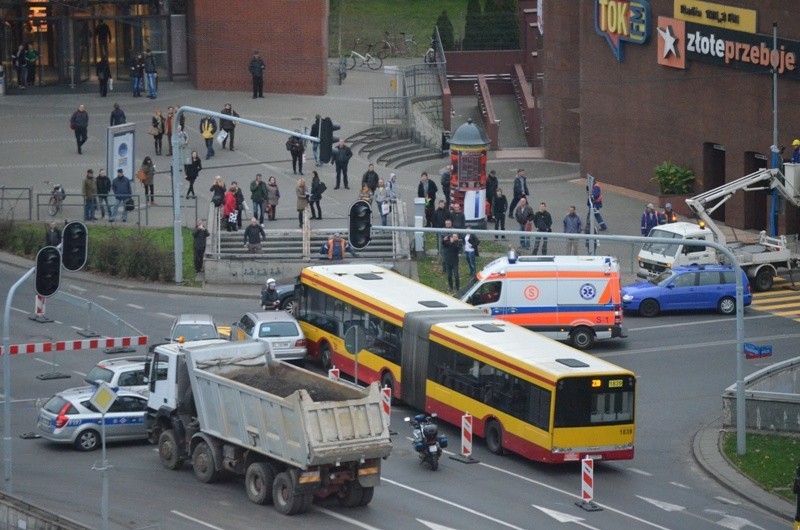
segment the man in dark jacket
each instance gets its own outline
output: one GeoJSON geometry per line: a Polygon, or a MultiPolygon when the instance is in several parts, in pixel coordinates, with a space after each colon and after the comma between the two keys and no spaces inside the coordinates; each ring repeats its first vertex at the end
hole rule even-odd
{"type": "Polygon", "coordinates": [[[464,213],[462,212],[460,204],[454,203],[452,206],[452,210],[450,214],[450,220],[451,218],[453,228],[460,229],[466,229],[466,221],[464,213]]]}
{"type": "MultiPolygon", "coordinates": [[[[496,176],[496,172],[494,169],[489,171],[486,182],[486,195],[487,199],[490,203],[491,209],[489,213],[490,221],[493,221],[498,215],[494,208],[494,200],[499,184],[498,180],[496,176]]],[[[505,209],[499,214],[501,217],[505,215],[505,209]]]]}
{"type": "Polygon", "coordinates": [[[234,190],[234,195],[236,200],[237,220],[237,227],[241,229],[242,227],[242,212],[247,209],[245,199],[243,193],[241,189],[236,181],[232,181],[231,186],[234,190]]]}
{"type": "MultiPolygon", "coordinates": [[[[234,151],[234,135],[236,124],[236,122],[228,119],[220,119],[219,125],[221,129],[227,133],[227,137],[222,142],[223,151],[226,147],[226,143],[230,140],[230,151],[234,151]]],[[[231,103],[226,103],[220,113],[226,115],[235,117],[239,117],[238,113],[232,109],[231,103]]]]}
{"type": "Polygon", "coordinates": [[[145,66],[143,55],[140,53],[133,59],[131,69],[133,97],[141,97],[141,92],[143,87],[143,83],[145,66]]]}
{"type": "Polygon", "coordinates": [[[193,232],[194,265],[195,272],[198,273],[202,272],[203,263],[206,246],[206,239],[210,236],[210,232],[205,227],[203,220],[198,220],[196,228],[193,232]]]}
{"type": "Polygon", "coordinates": [[[104,169],[100,169],[96,178],[97,196],[97,208],[99,208],[101,212],[101,218],[104,218],[106,214],[106,210],[108,210],[108,215],[111,216],[111,208],[108,201],[108,195],[111,190],[111,181],[104,169]]]}
{"type": "Polygon", "coordinates": [[[422,172],[418,186],[417,198],[425,198],[425,203],[424,207],[426,222],[425,226],[428,227],[432,226],[432,217],[434,206],[436,203],[436,195],[438,191],[438,188],[435,183],[429,179],[427,172],[422,172]]]}
{"type": "Polygon", "coordinates": [[[250,183],[251,198],[253,205],[253,216],[258,219],[259,224],[263,226],[264,216],[266,210],[265,206],[268,194],[268,190],[265,182],[263,182],[261,174],[257,174],[254,181],[250,183]]]}
{"type": "Polygon", "coordinates": [[[374,165],[369,163],[368,169],[362,176],[361,186],[367,185],[372,192],[374,193],[377,188],[379,177],[377,173],[374,169],[374,165]]]}
{"type": "Polygon", "coordinates": [[[114,103],[112,112],[110,116],[110,125],[113,126],[127,123],[126,122],[126,116],[124,112],[120,107],[119,103],[114,103]]]}
{"type": "Polygon", "coordinates": [[[49,227],[46,233],[46,246],[57,246],[61,244],[62,238],[61,231],[57,227],[57,223],[54,221],[50,222],[49,227]]]}
{"type": "Polygon", "coordinates": [[[261,291],[261,306],[263,310],[278,310],[280,307],[280,299],[277,290],[276,282],[273,278],[269,278],[261,291]]]}
{"type": "Polygon", "coordinates": [[[452,165],[447,165],[444,169],[442,175],[441,173],[440,181],[442,192],[443,193],[446,205],[448,208],[450,205],[450,199],[451,179],[452,165]]]}
{"type": "Polygon", "coordinates": [[[509,217],[513,217],[513,213],[521,198],[525,197],[530,201],[530,195],[527,184],[525,173],[523,169],[518,169],[513,185],[513,195],[509,210],[509,217]]]}
{"type": "Polygon", "coordinates": [[[116,178],[112,182],[111,187],[115,196],[116,202],[113,210],[109,216],[109,222],[114,222],[115,219],[120,206],[122,207],[122,221],[127,222],[127,211],[126,204],[127,200],[131,198],[132,193],[130,181],[124,174],[123,169],[118,169],[116,178]]]}
{"type": "Polygon", "coordinates": [[[151,50],[147,48],[144,59],[144,70],[147,82],[149,93],[147,97],[151,99],[157,99],[157,69],[155,59],[151,50]]]}
{"type": "Polygon", "coordinates": [[[96,65],[96,75],[98,79],[100,93],[101,97],[107,97],[109,79],[111,78],[111,71],[107,57],[102,56],[96,65]]]}
{"type": "Polygon", "coordinates": [[[344,140],[340,139],[338,143],[338,147],[333,150],[332,164],[335,164],[336,172],[336,185],[334,189],[340,189],[340,180],[343,175],[344,185],[345,189],[349,189],[348,176],[348,165],[353,153],[349,146],[346,146],[344,140]]]}
{"type": "Polygon", "coordinates": [[[249,253],[261,253],[261,242],[265,240],[266,236],[264,230],[259,223],[257,219],[253,217],[250,222],[250,223],[244,231],[244,244],[249,253]]]}
{"type": "Polygon", "coordinates": [[[258,97],[263,98],[263,77],[265,69],[265,63],[260,57],[259,53],[257,50],[253,52],[253,56],[249,64],[248,69],[252,77],[253,99],[258,97]]]}
{"type": "MultiPolygon", "coordinates": [[[[537,232],[552,232],[552,218],[550,214],[546,209],[546,203],[541,201],[538,211],[533,214],[533,225],[537,232]]],[[[536,255],[539,249],[541,242],[542,248],[542,256],[547,254],[547,237],[538,236],[535,239],[532,255],[536,255]]]]}
{"type": "Polygon", "coordinates": [[[443,262],[448,281],[449,291],[458,291],[460,288],[460,280],[458,267],[459,265],[459,255],[462,245],[460,238],[457,234],[452,234],[443,236],[442,241],[443,262]]]}
{"type": "MultiPolygon", "coordinates": [[[[315,117],[315,120],[311,127],[310,136],[319,137],[319,129],[321,117],[318,113],[315,117]]],[[[319,155],[319,142],[312,142],[312,149],[313,155],[315,162],[315,166],[320,166],[319,155]]]]}
{"type": "Polygon", "coordinates": [[[70,127],[74,130],[77,146],[78,154],[82,154],[82,145],[88,140],[88,130],[89,116],[85,109],[85,107],[82,103],[75,112],[71,115],[70,122],[70,127]]]}

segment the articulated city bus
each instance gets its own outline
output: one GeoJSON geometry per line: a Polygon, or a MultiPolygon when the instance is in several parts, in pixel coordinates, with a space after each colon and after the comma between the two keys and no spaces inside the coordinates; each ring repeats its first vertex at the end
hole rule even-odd
{"type": "Polygon", "coordinates": [[[498,320],[474,307],[389,270],[370,264],[314,266],[303,270],[298,281],[298,318],[308,341],[309,353],[327,367],[334,365],[345,374],[367,384],[376,381],[392,388],[393,397],[425,412],[436,412],[446,421],[458,426],[465,411],[474,416],[473,434],[485,438],[489,450],[497,454],[507,450],[537,461],[556,463],[578,460],[586,456],[601,460],[633,459],[635,431],[635,377],[634,373],[508,322],[498,320]],[[346,350],[344,337],[351,328],[359,329],[358,356],[346,350]]]}

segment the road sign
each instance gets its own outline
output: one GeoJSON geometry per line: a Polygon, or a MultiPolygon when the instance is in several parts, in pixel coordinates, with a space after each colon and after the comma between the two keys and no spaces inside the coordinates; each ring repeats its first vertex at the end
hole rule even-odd
{"type": "Polygon", "coordinates": [[[744,343],[743,348],[746,359],[750,359],[766,357],[772,357],[772,345],[765,345],[761,346],[750,343],[744,343]]]}

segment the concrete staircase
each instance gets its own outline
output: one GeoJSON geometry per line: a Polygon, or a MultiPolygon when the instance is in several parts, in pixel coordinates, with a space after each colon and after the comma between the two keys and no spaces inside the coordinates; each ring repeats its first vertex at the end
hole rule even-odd
{"type": "Polygon", "coordinates": [[[423,146],[417,139],[413,130],[403,128],[373,127],[350,136],[347,140],[352,149],[360,155],[364,156],[377,165],[381,165],[388,168],[398,168],[421,161],[438,159],[442,157],[440,149],[423,146]]]}

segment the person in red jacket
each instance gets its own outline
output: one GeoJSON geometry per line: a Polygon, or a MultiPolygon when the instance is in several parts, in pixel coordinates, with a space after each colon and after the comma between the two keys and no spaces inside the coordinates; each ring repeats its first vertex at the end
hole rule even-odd
{"type": "Polygon", "coordinates": [[[223,212],[224,216],[223,220],[227,222],[227,231],[238,231],[237,224],[237,203],[235,195],[236,191],[234,187],[230,187],[225,194],[223,202],[223,212]]]}

